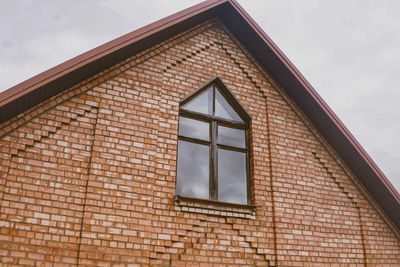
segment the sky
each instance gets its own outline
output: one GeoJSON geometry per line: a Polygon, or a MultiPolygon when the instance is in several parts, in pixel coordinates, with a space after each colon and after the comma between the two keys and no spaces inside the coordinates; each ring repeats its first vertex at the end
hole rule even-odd
{"type": "MultiPolygon", "coordinates": [[[[334,111],[380,168],[395,187],[400,191],[400,19],[398,12],[400,8],[400,1],[390,0],[340,0],[332,1],[310,0],[278,0],[248,1],[238,1],[294,64],[334,111]]],[[[59,0],[0,0],[0,92],[5,90],[37,74],[108,41],[200,2],[193,0],[145,0],[89,0],[81,1],[59,0]]]]}

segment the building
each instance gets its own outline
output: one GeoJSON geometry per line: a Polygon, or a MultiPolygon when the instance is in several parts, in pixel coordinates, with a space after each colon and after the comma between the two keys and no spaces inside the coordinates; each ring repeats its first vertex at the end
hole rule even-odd
{"type": "Polygon", "coordinates": [[[0,94],[0,206],[0,261],[2,265],[72,266],[145,266],[150,265],[181,266],[248,265],[271,266],[375,265],[400,266],[400,196],[357,142],[299,72],[239,5],[233,0],[213,0],[204,2],[135,31],[94,49],[26,81],[0,94]]]}

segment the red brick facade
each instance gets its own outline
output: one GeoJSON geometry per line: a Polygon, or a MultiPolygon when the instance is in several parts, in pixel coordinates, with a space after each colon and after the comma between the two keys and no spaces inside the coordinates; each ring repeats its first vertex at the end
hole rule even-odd
{"type": "Polygon", "coordinates": [[[254,265],[267,266],[375,265],[400,266],[400,233],[374,200],[310,122],[272,79],[218,21],[208,21],[143,52],[77,85],[0,125],[0,205],[0,263],[13,265],[63,266],[142,266],[153,265],[176,266],[254,265]],[[176,165],[179,104],[182,99],[215,76],[219,77],[235,95],[251,117],[252,191],[255,211],[206,203],[193,203],[175,200],[176,165]]]}

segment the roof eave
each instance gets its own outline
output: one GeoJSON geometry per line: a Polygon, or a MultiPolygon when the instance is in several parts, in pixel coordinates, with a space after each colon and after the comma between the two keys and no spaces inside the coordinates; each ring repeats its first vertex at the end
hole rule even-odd
{"type": "Polygon", "coordinates": [[[0,123],[5,121],[28,109],[34,105],[80,82],[129,56],[190,27],[195,23],[217,16],[246,48],[267,72],[276,80],[289,96],[306,115],[356,175],[385,211],[400,230],[400,195],[353,136],[313,88],[291,62],[235,0],[209,0],[143,27],[87,52],[0,93],[0,123]]]}
{"type": "MultiPolygon", "coordinates": [[[[346,127],[306,79],[284,54],[238,3],[234,0],[228,0],[235,9],[261,40],[273,53],[277,59],[271,60],[270,51],[264,51],[268,56],[268,60],[263,60],[262,51],[255,45],[250,46],[245,44],[242,38],[237,34],[235,35],[239,40],[259,62],[275,79],[297,105],[303,111],[342,158],[346,162],[368,190],[378,202],[400,230],[400,195],[383,173],[346,127]],[[269,67],[274,60],[282,64],[287,72],[286,75],[279,75],[269,67]],[[290,82],[288,78],[290,74],[297,84],[292,82],[292,86],[287,86],[290,82]]],[[[239,27],[228,27],[232,33],[240,32],[239,27]]],[[[242,32],[249,32],[247,29],[242,32]]],[[[253,38],[251,43],[255,43],[253,38]]]]}
{"type": "MultiPolygon", "coordinates": [[[[171,27],[175,27],[180,23],[189,19],[193,19],[197,15],[207,12],[211,13],[212,9],[219,6],[224,3],[228,2],[228,0],[208,0],[193,6],[143,27],[122,36],[88,51],[54,67],[35,76],[0,93],[0,123],[5,121],[31,107],[25,108],[31,103],[35,103],[32,99],[32,94],[44,86],[51,84],[65,76],[72,75],[86,66],[103,59],[112,55],[120,61],[129,56],[115,55],[120,51],[141,41],[147,40],[154,35],[168,35],[168,31],[172,35],[173,31],[168,30],[171,27]],[[29,101],[23,103],[24,110],[19,103],[24,98],[29,98],[29,101]],[[20,108],[13,112],[8,108],[13,105],[20,108]]],[[[117,63],[117,60],[110,60],[108,63],[100,64],[101,68],[93,72],[88,72],[88,75],[77,75],[72,83],[76,84],[102,70],[117,63]]],[[[55,85],[50,92],[45,93],[46,97],[55,95],[63,90],[57,90],[55,85]]],[[[146,46],[138,47],[137,52],[143,50],[146,46]]],[[[179,25],[183,28],[189,28],[190,24],[186,25],[179,25]]],[[[37,93],[35,97],[43,101],[37,93]]],[[[67,83],[67,86],[61,86],[62,88],[72,86],[67,83]]],[[[150,41],[148,46],[151,46],[150,41]]]]}

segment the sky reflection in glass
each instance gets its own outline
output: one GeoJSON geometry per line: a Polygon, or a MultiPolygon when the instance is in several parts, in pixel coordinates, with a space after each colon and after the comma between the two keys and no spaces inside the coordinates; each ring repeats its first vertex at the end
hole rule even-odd
{"type": "Polygon", "coordinates": [[[178,165],[176,191],[177,195],[183,195],[208,199],[209,197],[209,146],[197,144],[180,140],[178,142],[178,165]]]}
{"type": "Polygon", "coordinates": [[[211,87],[199,95],[197,96],[189,102],[182,106],[182,108],[188,110],[206,114],[212,115],[213,110],[212,106],[213,100],[213,88],[211,87]]]}
{"type": "Polygon", "coordinates": [[[243,122],[243,121],[237,113],[220,93],[219,90],[216,90],[215,95],[215,116],[235,121],[238,121],[243,122]]]}
{"type": "Polygon", "coordinates": [[[236,129],[228,127],[220,126],[218,126],[218,144],[221,144],[235,147],[244,148],[245,148],[245,130],[236,129]]]}
{"type": "Polygon", "coordinates": [[[179,117],[179,135],[188,137],[195,138],[207,141],[209,141],[209,123],[197,120],[195,120],[183,117],[179,117]]]}
{"type": "Polygon", "coordinates": [[[222,149],[218,149],[218,200],[235,203],[245,204],[247,203],[246,168],[246,153],[239,152],[222,149]]]}

